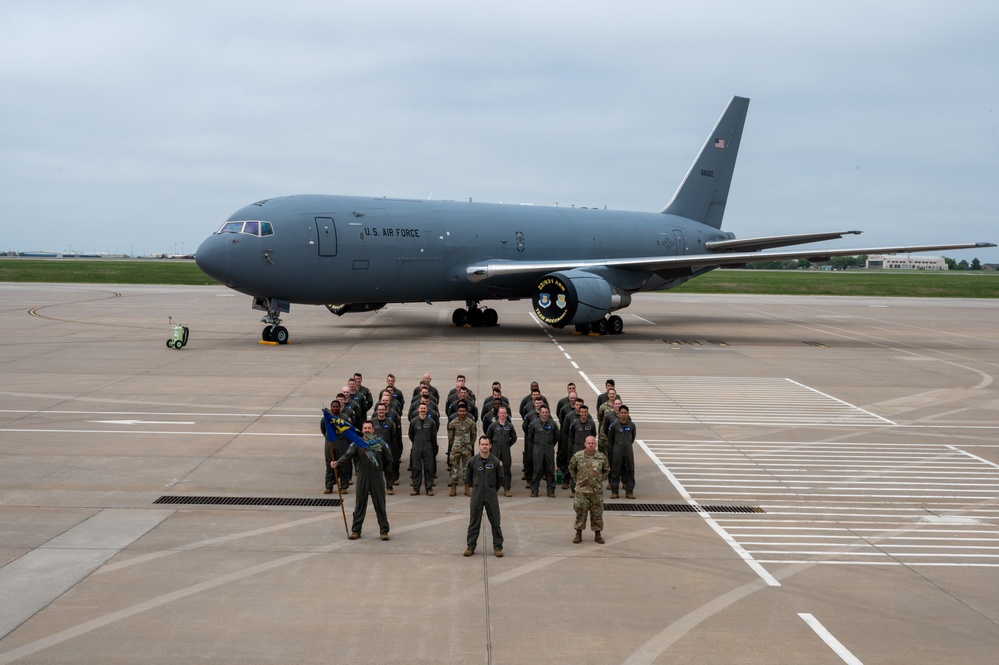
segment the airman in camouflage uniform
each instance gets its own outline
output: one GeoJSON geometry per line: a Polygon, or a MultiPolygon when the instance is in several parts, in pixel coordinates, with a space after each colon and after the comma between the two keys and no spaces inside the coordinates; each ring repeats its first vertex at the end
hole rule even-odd
{"type": "MultiPolygon", "coordinates": [[[[449,457],[452,485],[448,496],[455,496],[459,477],[463,475],[467,462],[474,453],[473,446],[476,436],[477,425],[475,419],[469,417],[467,405],[461,401],[457,406],[458,417],[447,423],[449,457]]],[[[471,493],[469,484],[465,482],[465,495],[470,497],[471,493]]]]}
{"type": "Polygon", "coordinates": [[[584,449],[574,454],[569,463],[569,470],[576,483],[576,492],[573,504],[576,514],[575,526],[576,532],[572,543],[581,543],[582,531],[586,524],[587,515],[589,515],[591,528],[595,535],[595,543],[604,543],[601,533],[603,529],[603,485],[609,475],[610,465],[605,455],[597,451],[597,442],[595,437],[589,435],[585,440],[584,449]]]}

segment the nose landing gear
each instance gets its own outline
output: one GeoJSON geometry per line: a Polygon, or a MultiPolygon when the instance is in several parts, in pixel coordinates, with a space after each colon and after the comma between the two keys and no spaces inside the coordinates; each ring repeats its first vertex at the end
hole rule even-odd
{"type": "Polygon", "coordinates": [[[290,308],[290,303],[275,298],[265,299],[254,299],[253,308],[265,311],[266,315],[260,321],[266,324],[261,334],[262,341],[268,343],[287,344],[289,340],[289,334],[287,329],[281,325],[280,312],[288,312],[290,308]]]}
{"type": "Polygon", "coordinates": [[[288,344],[289,335],[288,330],[284,327],[276,324],[280,324],[280,319],[277,319],[274,323],[265,327],[262,332],[261,337],[263,342],[273,342],[279,344],[288,344]]]}

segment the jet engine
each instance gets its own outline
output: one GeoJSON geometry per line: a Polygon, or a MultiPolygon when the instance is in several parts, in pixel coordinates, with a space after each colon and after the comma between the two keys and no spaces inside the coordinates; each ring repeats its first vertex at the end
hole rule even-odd
{"type": "Polygon", "coordinates": [[[617,292],[606,279],[589,271],[576,269],[567,271],[550,273],[539,280],[534,290],[533,301],[535,314],[544,322],[556,328],[561,328],[571,324],[580,325],[595,323],[601,320],[611,311],[627,306],[630,302],[630,294],[617,292]]]}

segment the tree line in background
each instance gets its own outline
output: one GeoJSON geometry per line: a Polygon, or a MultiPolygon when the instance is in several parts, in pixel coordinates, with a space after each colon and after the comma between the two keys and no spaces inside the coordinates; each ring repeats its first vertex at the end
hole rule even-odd
{"type": "MultiPolygon", "coordinates": [[[[813,267],[812,262],[806,259],[770,261],[750,263],[745,266],[749,269],[770,270],[794,270],[809,269],[813,267]]],[[[828,265],[834,270],[842,270],[858,268],[864,268],[867,260],[867,255],[850,256],[834,257],[822,265],[828,265]]],[[[982,265],[978,258],[974,258],[970,263],[966,260],[957,261],[947,257],[943,257],[950,270],[983,270],[982,265]]]]}

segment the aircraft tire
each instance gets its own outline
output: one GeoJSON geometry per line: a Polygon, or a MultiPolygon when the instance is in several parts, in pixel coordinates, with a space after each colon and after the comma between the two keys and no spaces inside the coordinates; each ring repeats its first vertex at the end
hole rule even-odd
{"type": "Polygon", "coordinates": [[[488,308],[483,311],[483,325],[487,327],[495,327],[498,323],[498,313],[494,309],[488,308]]]}
{"type": "Polygon", "coordinates": [[[600,335],[606,335],[608,331],[608,326],[607,319],[601,319],[597,321],[590,324],[590,331],[596,333],[600,335]]]}
{"type": "Polygon", "coordinates": [[[609,334],[618,335],[623,333],[623,319],[617,315],[611,315],[607,321],[609,334]]]}
{"type": "Polygon", "coordinates": [[[577,333],[584,334],[588,333],[590,328],[589,324],[575,324],[575,332],[577,333]]]}
{"type": "Polygon", "coordinates": [[[273,341],[272,329],[269,325],[263,329],[261,336],[262,341],[269,342],[273,341]]]}
{"type": "Polygon", "coordinates": [[[454,310],[452,314],[452,324],[459,327],[464,326],[467,318],[467,310],[459,308],[454,310]]]}
{"type": "Polygon", "coordinates": [[[278,326],[274,328],[272,335],[273,340],[279,344],[287,344],[289,336],[288,330],[282,326],[278,326]]]}
{"type": "Polygon", "coordinates": [[[470,308],[467,312],[466,322],[473,327],[480,327],[484,325],[484,316],[483,311],[477,308],[470,308]]]}

